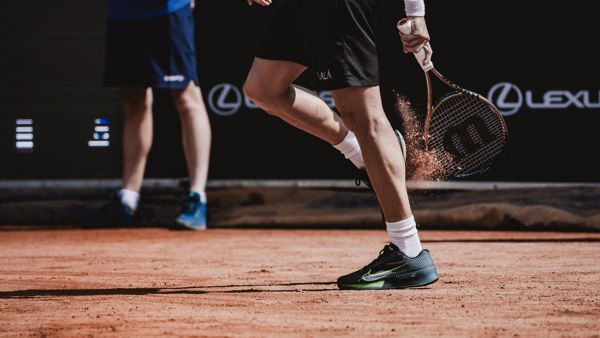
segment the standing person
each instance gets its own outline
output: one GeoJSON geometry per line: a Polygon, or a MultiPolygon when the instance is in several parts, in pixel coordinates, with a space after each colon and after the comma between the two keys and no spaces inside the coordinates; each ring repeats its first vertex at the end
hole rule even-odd
{"type": "Polygon", "coordinates": [[[205,229],[207,201],[205,191],[210,156],[211,132],[208,116],[198,84],[194,38],[193,2],[189,0],[109,0],[108,5],[106,46],[105,85],[122,87],[122,108],[124,112],[123,157],[123,183],[112,206],[104,209],[106,218],[118,225],[130,225],[135,218],[140,199],[140,190],[153,136],[153,90],[160,89],[169,90],[181,121],[182,141],[190,180],[190,184],[181,213],[175,221],[185,227],[196,230],[205,229]]]}
{"type": "MultiPolygon", "coordinates": [[[[329,143],[343,154],[358,168],[365,168],[382,209],[390,241],[375,260],[360,270],[339,278],[337,283],[340,289],[377,289],[400,288],[427,285],[439,279],[430,251],[422,249],[410,206],[405,181],[405,167],[400,145],[384,112],[379,89],[378,65],[374,29],[376,19],[382,0],[284,0],[264,36],[244,86],[244,93],[264,110],[329,143]],[[291,85],[308,67],[314,71],[319,88],[331,91],[340,115],[336,114],[319,98],[291,85]]],[[[429,36],[424,18],[425,10],[423,0],[405,0],[406,12],[413,24],[413,33],[403,39],[404,52],[414,52],[426,47],[430,56],[429,36]]],[[[247,0],[248,4],[270,5],[272,0],[247,0]]]]}

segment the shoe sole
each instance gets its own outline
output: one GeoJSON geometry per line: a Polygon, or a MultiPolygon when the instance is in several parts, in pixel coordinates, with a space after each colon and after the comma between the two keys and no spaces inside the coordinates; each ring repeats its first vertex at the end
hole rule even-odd
{"type": "Polygon", "coordinates": [[[197,225],[189,224],[181,220],[177,219],[175,220],[177,224],[185,228],[192,230],[205,230],[207,229],[207,225],[206,224],[202,225],[197,225]]]}
{"type": "Polygon", "coordinates": [[[395,276],[393,280],[382,280],[370,283],[352,284],[338,284],[338,288],[342,290],[375,290],[398,289],[402,289],[420,287],[426,286],[434,283],[439,280],[439,275],[438,275],[435,267],[429,267],[399,276],[395,276]]]}

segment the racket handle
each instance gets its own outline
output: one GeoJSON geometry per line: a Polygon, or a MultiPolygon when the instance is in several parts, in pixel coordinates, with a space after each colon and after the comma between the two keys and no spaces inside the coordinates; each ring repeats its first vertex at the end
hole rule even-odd
{"type": "MultiPolygon", "coordinates": [[[[424,61],[427,57],[426,52],[424,47],[418,52],[413,54],[422,68],[426,72],[434,68],[433,63],[430,61],[424,65],[424,61]]],[[[407,35],[412,34],[412,22],[409,18],[404,18],[397,23],[397,27],[401,35],[407,35]]]]}

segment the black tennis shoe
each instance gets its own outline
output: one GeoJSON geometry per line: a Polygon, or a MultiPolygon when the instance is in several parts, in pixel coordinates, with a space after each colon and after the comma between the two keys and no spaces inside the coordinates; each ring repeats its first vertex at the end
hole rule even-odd
{"type": "Polygon", "coordinates": [[[338,278],[337,284],[340,289],[353,290],[368,290],[395,289],[419,287],[431,284],[438,280],[439,277],[433,260],[428,250],[422,250],[420,254],[416,257],[412,258],[406,256],[393,244],[389,244],[384,247],[377,258],[370,264],[355,272],[338,278]]]}

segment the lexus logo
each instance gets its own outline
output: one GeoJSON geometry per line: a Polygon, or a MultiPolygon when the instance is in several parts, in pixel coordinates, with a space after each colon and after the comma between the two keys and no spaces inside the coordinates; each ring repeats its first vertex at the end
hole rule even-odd
{"type": "Polygon", "coordinates": [[[208,95],[208,104],[210,109],[216,114],[222,116],[230,116],[236,114],[242,106],[243,100],[243,96],[240,90],[234,85],[226,83],[221,83],[211,89],[208,95]]]}
{"type": "Polygon", "coordinates": [[[488,94],[488,100],[494,104],[504,116],[510,116],[516,114],[521,108],[523,104],[523,92],[514,84],[506,82],[502,82],[495,85],[491,88],[488,94]]]}
{"type": "Polygon", "coordinates": [[[531,90],[522,90],[514,84],[506,82],[495,84],[488,93],[488,100],[496,105],[496,106],[504,116],[510,116],[515,114],[525,107],[532,110],[554,110],[577,109],[596,109],[600,108],[600,91],[582,90],[549,90],[535,93],[531,90]]]}

